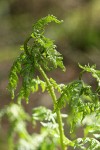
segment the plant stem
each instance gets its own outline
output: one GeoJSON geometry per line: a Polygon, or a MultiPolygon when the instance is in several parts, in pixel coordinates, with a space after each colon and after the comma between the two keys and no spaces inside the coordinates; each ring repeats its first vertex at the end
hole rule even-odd
{"type": "MultiPolygon", "coordinates": [[[[49,91],[53,101],[54,105],[54,107],[55,107],[57,100],[54,90],[54,89],[49,80],[43,69],[42,70],[41,66],[38,66],[38,69],[43,77],[48,86],[49,91]]],[[[62,119],[61,114],[59,108],[57,111],[56,109],[57,118],[59,126],[60,139],[62,150],[63,150],[67,149],[65,148],[64,139],[64,133],[62,119]]]]}

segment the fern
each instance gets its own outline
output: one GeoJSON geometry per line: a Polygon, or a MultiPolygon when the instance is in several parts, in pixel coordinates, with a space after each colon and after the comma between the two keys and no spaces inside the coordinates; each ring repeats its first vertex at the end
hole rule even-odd
{"type": "MultiPolygon", "coordinates": [[[[62,93],[60,97],[57,102],[56,109],[58,108],[62,108],[66,106],[67,103],[70,107],[70,114],[72,119],[71,124],[71,131],[73,131],[74,126],[80,121],[81,121],[88,115],[94,112],[96,112],[99,116],[100,114],[99,112],[100,108],[99,97],[99,93],[94,91],[94,93],[91,89],[91,86],[88,85],[83,82],[85,81],[79,80],[75,80],[77,81],[73,81],[73,82],[68,84],[67,86],[66,84],[62,90],[62,93]]],[[[93,76],[94,78],[94,73],[93,76]]],[[[84,68],[83,66],[82,68],[84,68]]]]}
{"type": "Polygon", "coordinates": [[[62,61],[63,59],[60,53],[56,51],[56,47],[53,42],[53,41],[43,36],[44,26],[53,21],[57,23],[62,23],[57,18],[52,15],[48,15],[48,16],[43,18],[36,22],[33,26],[33,31],[29,38],[25,41],[24,46],[21,47],[21,51],[22,49],[23,51],[14,63],[11,69],[9,77],[9,81],[8,88],[11,93],[13,99],[14,97],[14,91],[16,90],[18,82],[19,77],[19,73],[22,78],[22,86],[21,90],[18,95],[18,100],[23,98],[27,101],[30,94],[31,90],[32,79],[35,79],[35,72],[39,65],[40,65],[44,68],[42,69],[50,70],[59,67],[65,70],[65,68],[62,61]],[[27,45],[29,41],[32,38],[34,40],[31,46],[29,46],[27,45]]]}
{"type": "Polygon", "coordinates": [[[63,58],[61,54],[56,50],[56,46],[52,40],[44,36],[45,26],[52,22],[61,23],[56,17],[52,15],[47,15],[49,16],[43,18],[38,21],[33,25],[32,32],[21,47],[21,53],[15,61],[10,71],[9,78],[8,89],[10,92],[13,100],[16,96],[19,104],[21,104],[21,100],[25,99],[28,103],[30,94],[36,92],[41,88],[44,93],[46,90],[51,97],[53,104],[53,110],[48,109],[42,106],[33,109],[32,116],[32,120],[28,118],[26,113],[25,113],[20,105],[12,105],[7,108],[3,109],[0,114],[0,120],[6,114],[8,117],[11,125],[9,134],[12,141],[13,139],[13,132],[19,135],[19,139],[16,145],[13,144],[13,148],[18,149],[30,149],[35,150],[39,149],[43,150],[47,149],[51,150],[52,149],[59,149],[59,144],[62,150],[67,150],[67,148],[72,147],[73,149],[92,150],[100,150],[100,144],[99,140],[100,134],[97,132],[100,132],[100,99],[100,71],[96,69],[95,65],[91,66],[87,65],[83,66],[79,64],[79,66],[82,70],[79,76],[79,80],[73,81],[67,84],[59,84],[52,78],[48,78],[46,72],[55,69],[59,67],[65,72],[65,67],[63,63],[63,58]],[[67,120],[70,120],[70,135],[78,125],[82,125],[84,129],[84,138],[79,138],[72,140],[67,137],[64,133],[63,117],[67,118],[67,120]],[[92,77],[95,78],[98,84],[96,90],[92,90],[92,87],[86,83],[82,80],[82,76],[84,72],[91,73],[92,77]],[[29,134],[26,129],[26,121],[32,121],[33,125],[37,126],[37,122],[40,122],[41,126],[40,134],[36,134],[30,135],[29,134]],[[65,106],[69,106],[68,114],[61,114],[61,111],[65,106]],[[94,114],[94,118],[93,122],[88,124],[87,117],[89,121],[94,114]],[[59,97],[57,96],[56,91],[59,93],[59,97]],[[34,42],[30,42],[31,39],[34,42]]]}

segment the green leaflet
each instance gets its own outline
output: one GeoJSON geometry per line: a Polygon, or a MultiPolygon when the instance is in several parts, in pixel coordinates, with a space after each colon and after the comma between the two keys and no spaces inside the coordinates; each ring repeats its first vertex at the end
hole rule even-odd
{"type": "Polygon", "coordinates": [[[9,76],[8,89],[11,94],[13,100],[14,96],[14,91],[16,90],[19,78],[19,74],[20,74],[22,69],[21,64],[21,63],[23,60],[25,56],[24,53],[21,53],[20,55],[13,64],[13,66],[11,68],[9,76]]]}
{"type": "Polygon", "coordinates": [[[49,134],[49,135],[53,136],[52,135],[56,138],[59,139],[59,132],[58,123],[56,121],[57,117],[56,113],[54,113],[49,109],[46,108],[42,106],[36,108],[35,109],[34,107],[32,115],[33,125],[36,125],[36,121],[40,121],[40,122],[44,129],[47,129],[49,134]]]}
{"type": "Polygon", "coordinates": [[[56,17],[52,15],[49,15],[45,17],[36,22],[33,26],[33,33],[36,33],[34,34],[38,33],[37,34],[43,32],[44,30],[45,25],[48,25],[48,23],[53,22],[57,23],[61,23],[63,21],[59,21],[56,17]],[[42,32],[40,32],[40,31],[41,31],[42,32]]]}
{"type": "Polygon", "coordinates": [[[57,119],[56,113],[54,113],[49,109],[46,108],[42,106],[36,108],[35,109],[34,107],[32,115],[33,123],[36,121],[41,121],[41,124],[45,127],[47,127],[53,129],[57,129],[58,128],[58,124],[56,122],[56,117],[57,119]]]}
{"type": "Polygon", "coordinates": [[[91,66],[87,65],[83,66],[79,64],[79,67],[83,69],[82,73],[81,74],[82,76],[83,72],[87,72],[91,73],[94,78],[96,78],[96,79],[98,83],[98,87],[100,90],[100,70],[96,70],[96,65],[91,66]]]}
{"type": "MultiPolygon", "coordinates": [[[[95,112],[91,114],[86,116],[83,121],[82,124],[85,126],[84,131],[84,136],[87,137],[87,136],[92,134],[92,138],[93,137],[99,140],[100,136],[100,114],[98,116],[96,112],[95,112]]],[[[100,110],[98,111],[100,112],[100,110]]]]}
{"type": "Polygon", "coordinates": [[[45,82],[41,80],[40,80],[38,76],[36,77],[38,78],[34,79],[28,78],[26,75],[26,79],[24,76],[25,81],[24,81],[22,86],[18,94],[18,102],[20,103],[22,99],[26,99],[26,102],[28,102],[30,94],[31,94],[31,91],[33,93],[38,91],[39,89],[39,85],[41,88],[43,93],[45,91],[47,86],[45,82]]]}
{"type": "Polygon", "coordinates": [[[60,93],[62,92],[62,87],[63,89],[64,84],[57,84],[57,83],[54,79],[50,78],[50,82],[54,88],[55,89],[60,93]]]}
{"type": "MultiPolygon", "coordinates": [[[[33,125],[36,125],[36,121],[40,121],[40,122],[43,127],[48,129],[49,133],[50,134],[54,136],[55,137],[59,138],[59,131],[58,126],[59,126],[56,120],[57,120],[57,116],[56,113],[52,112],[51,110],[46,108],[47,107],[41,106],[34,108],[32,112],[32,119],[33,125]]],[[[66,114],[62,114],[62,117],[65,118],[68,116],[66,114]]]]}
{"type": "Polygon", "coordinates": [[[82,150],[99,150],[100,148],[100,142],[97,140],[96,139],[87,137],[88,138],[79,138],[73,142],[75,143],[74,149],[77,150],[77,149],[82,150]]]}

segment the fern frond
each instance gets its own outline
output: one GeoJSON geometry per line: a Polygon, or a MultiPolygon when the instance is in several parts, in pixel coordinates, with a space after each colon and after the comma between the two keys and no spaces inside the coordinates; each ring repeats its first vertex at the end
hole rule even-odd
{"type": "Polygon", "coordinates": [[[70,111],[71,115],[70,115],[72,119],[71,125],[71,129],[73,132],[74,127],[79,121],[80,120],[82,121],[87,115],[93,113],[93,112],[97,112],[100,116],[99,109],[100,111],[100,106],[98,94],[93,92],[92,93],[91,86],[86,85],[83,81],[78,80],[76,81],[72,81],[74,82],[70,83],[63,88],[62,93],[59,99],[58,98],[56,109],[60,109],[64,107],[65,106],[67,105],[65,104],[69,104],[70,108],[70,111]]]}
{"type": "MultiPolygon", "coordinates": [[[[25,40],[24,45],[19,48],[23,51],[21,54],[14,63],[11,69],[9,77],[9,81],[8,88],[12,96],[13,99],[14,97],[14,93],[17,87],[19,76],[20,75],[22,82],[21,89],[18,95],[18,97],[19,101],[24,98],[27,102],[28,101],[30,93],[33,91],[37,91],[38,84],[37,82],[35,86],[32,86],[32,82],[36,79],[37,80],[35,77],[36,68],[38,71],[38,66],[40,65],[43,69],[48,70],[50,70],[59,67],[64,70],[65,70],[65,68],[63,64],[63,59],[60,53],[56,50],[56,46],[55,46],[53,41],[43,35],[44,33],[45,24],[46,25],[48,25],[48,23],[53,22],[57,23],[61,23],[63,21],[59,21],[56,17],[52,15],[48,15],[48,16],[43,18],[36,22],[33,26],[33,30],[30,36],[25,40]],[[31,44],[29,44],[30,39],[32,39],[33,37],[33,43],[31,44]]],[[[41,81],[42,92],[43,91],[45,90],[45,85],[43,85],[44,82],[41,81]]]]}

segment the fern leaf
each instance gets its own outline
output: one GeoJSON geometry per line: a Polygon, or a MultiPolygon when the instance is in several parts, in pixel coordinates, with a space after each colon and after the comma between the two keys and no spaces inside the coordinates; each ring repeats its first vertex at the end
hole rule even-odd
{"type": "Polygon", "coordinates": [[[86,116],[94,112],[98,112],[96,113],[100,114],[99,111],[100,106],[98,94],[97,94],[93,92],[92,93],[91,86],[86,85],[83,81],[78,80],[76,81],[72,81],[74,82],[70,83],[63,88],[62,93],[59,99],[58,98],[56,109],[60,108],[60,109],[64,107],[65,106],[67,105],[65,104],[69,104],[70,108],[70,111],[71,121],[72,119],[71,124],[71,130],[72,132],[75,126],[79,121],[80,120],[82,121],[86,116]]]}
{"type": "MultiPolygon", "coordinates": [[[[28,101],[30,93],[38,90],[38,83],[35,82],[38,82],[35,76],[36,68],[38,71],[38,65],[40,65],[43,69],[48,70],[50,70],[59,67],[64,70],[65,70],[65,68],[63,64],[63,59],[60,53],[58,52],[57,51],[53,41],[43,35],[44,33],[45,24],[46,25],[48,25],[48,23],[53,22],[57,23],[61,23],[63,21],[59,21],[56,17],[52,15],[49,15],[45,17],[36,22],[33,26],[33,30],[31,34],[25,41],[23,46],[21,46],[20,50],[23,51],[21,54],[14,63],[11,69],[9,77],[9,81],[8,88],[12,96],[13,99],[15,94],[14,94],[18,84],[19,78],[19,74],[22,80],[22,84],[18,95],[18,99],[19,101],[22,99],[26,99],[26,101],[28,101]],[[29,44],[29,42],[32,37],[33,39],[33,43],[31,44],[29,44]]],[[[42,91],[44,91],[46,86],[44,82],[40,81],[40,85],[42,89],[42,91]]]]}

